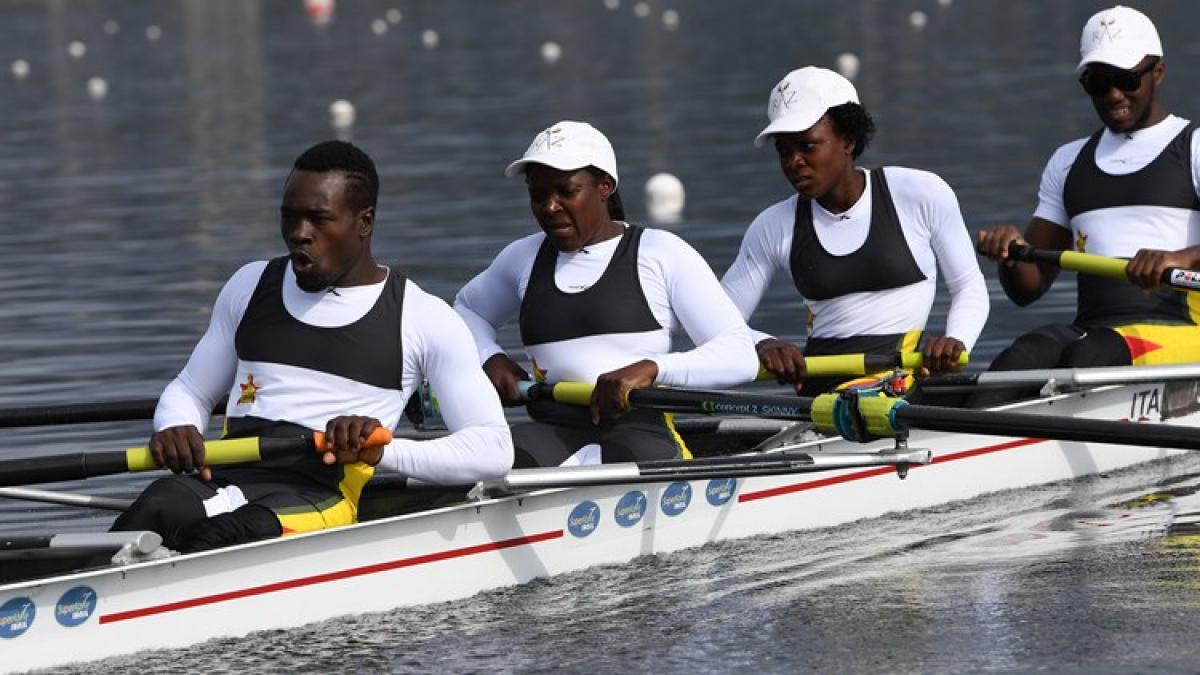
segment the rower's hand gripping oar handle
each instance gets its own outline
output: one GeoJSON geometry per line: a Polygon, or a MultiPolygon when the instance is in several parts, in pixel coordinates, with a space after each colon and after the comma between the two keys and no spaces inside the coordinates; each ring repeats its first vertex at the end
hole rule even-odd
{"type": "MultiPolygon", "coordinates": [[[[1014,241],[1009,244],[1009,259],[1023,262],[1040,263],[1054,265],[1066,270],[1097,276],[1120,279],[1127,279],[1126,271],[1129,261],[1127,260],[1071,251],[1038,249],[1014,241]]],[[[1200,289],[1200,271],[1178,268],[1169,268],[1163,272],[1160,281],[1164,284],[1180,290],[1196,291],[1200,289]]]]}
{"type": "MultiPolygon", "coordinates": [[[[897,352],[890,354],[866,354],[862,353],[805,357],[805,378],[849,376],[863,376],[899,368],[906,370],[915,370],[924,366],[924,355],[920,352],[897,352]]],[[[776,375],[761,365],[756,377],[757,381],[767,381],[776,379],[776,375]]],[[[969,354],[965,351],[959,355],[956,365],[963,367],[969,365],[969,354]]]]}
{"type": "MultiPolygon", "coordinates": [[[[83,452],[0,460],[0,487],[77,480],[97,476],[159,469],[148,447],[123,450],[96,452],[83,452]]],[[[205,464],[209,466],[260,461],[271,457],[308,452],[322,452],[326,450],[326,439],[323,433],[317,432],[311,437],[293,437],[285,438],[253,437],[205,442],[206,455],[205,464]]],[[[389,429],[377,428],[362,445],[369,447],[388,444],[393,437],[389,429]]]]}
{"type": "MultiPolygon", "coordinates": [[[[269,457],[307,450],[322,452],[328,450],[324,432],[314,432],[311,438],[300,437],[288,438],[254,437],[209,441],[205,442],[205,464],[211,466],[261,461],[269,457]]],[[[132,448],[126,451],[128,471],[135,472],[161,469],[155,462],[149,448],[132,448]]],[[[382,426],[373,431],[362,445],[366,447],[376,447],[388,444],[392,439],[392,432],[382,426]]]]}

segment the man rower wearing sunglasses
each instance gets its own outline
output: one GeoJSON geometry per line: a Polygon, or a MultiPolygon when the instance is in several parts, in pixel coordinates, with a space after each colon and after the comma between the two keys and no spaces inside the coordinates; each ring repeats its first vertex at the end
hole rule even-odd
{"type": "MultiPolygon", "coordinates": [[[[1163,273],[1169,267],[1196,268],[1200,263],[1200,136],[1194,132],[1196,124],[1167,112],[1158,98],[1166,70],[1160,38],[1151,20],[1137,10],[1119,5],[1095,14],[1085,25],[1081,39],[1080,83],[1104,125],[1098,132],[1060,147],[1049,160],[1041,180],[1038,206],[1024,235],[1010,224],[979,231],[976,244],[980,253],[999,262],[999,277],[1006,294],[1020,307],[1035,301],[1051,286],[1059,271],[1053,266],[1009,260],[1009,245],[1014,242],[1042,249],[1071,250],[1132,260],[1127,268],[1128,281],[1082,275],[1078,277],[1077,315],[1072,323],[1045,326],[1022,336],[992,362],[991,370],[1156,364],[1200,361],[1200,296],[1158,287],[1163,273]]],[[[981,406],[1037,393],[1004,390],[977,394],[969,404],[981,406]]]]}

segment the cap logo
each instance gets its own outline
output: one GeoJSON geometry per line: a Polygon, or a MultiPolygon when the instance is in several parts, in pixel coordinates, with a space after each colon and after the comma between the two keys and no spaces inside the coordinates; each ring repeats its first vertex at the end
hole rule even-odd
{"type": "Polygon", "coordinates": [[[1093,43],[1097,44],[1104,41],[1105,37],[1110,42],[1115,42],[1123,31],[1120,27],[1116,27],[1117,20],[1116,17],[1106,17],[1100,20],[1101,27],[1093,33],[1093,43]]]}
{"type": "Polygon", "coordinates": [[[558,127],[552,127],[545,130],[536,137],[529,151],[527,154],[556,148],[561,146],[565,140],[562,135],[562,129],[558,127]]]}
{"type": "Polygon", "coordinates": [[[780,108],[789,109],[791,103],[795,100],[796,92],[790,91],[791,83],[785,80],[777,85],[776,90],[777,96],[773,97],[771,103],[771,115],[774,116],[778,114],[780,108]]]}

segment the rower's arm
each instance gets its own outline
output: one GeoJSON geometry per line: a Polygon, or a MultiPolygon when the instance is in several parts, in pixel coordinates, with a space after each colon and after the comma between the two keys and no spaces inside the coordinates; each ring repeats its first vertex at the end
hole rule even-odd
{"type": "Polygon", "coordinates": [[[471,334],[455,312],[442,301],[409,282],[406,290],[402,336],[405,353],[405,388],[412,392],[424,375],[436,393],[441,414],[451,434],[428,440],[395,439],[387,447],[379,465],[422,482],[442,484],[463,484],[503,476],[513,465],[513,449],[511,435],[497,394],[480,367],[471,334]]]}
{"type": "Polygon", "coordinates": [[[527,237],[507,245],[490,265],[467,283],[456,295],[453,303],[454,309],[468,328],[476,346],[479,364],[485,363],[489,358],[504,351],[497,341],[498,330],[518,314],[521,302],[520,288],[522,268],[528,269],[534,257],[528,253],[530,249],[536,254],[536,248],[529,245],[527,237]]]}
{"type": "MultiPolygon", "coordinates": [[[[786,269],[788,253],[791,245],[791,224],[783,222],[789,209],[776,204],[760,213],[749,226],[742,240],[737,257],[721,279],[721,287],[740,313],[744,321],[749,321],[770,284],[777,269],[786,269]]],[[[773,336],[752,329],[753,340],[757,342],[773,336]]],[[[794,213],[794,202],[783,202],[791,207],[794,213]]]]}
{"type": "Polygon", "coordinates": [[[735,305],[725,294],[708,264],[698,252],[676,235],[663,231],[646,231],[640,255],[654,255],[657,259],[672,312],[696,346],[691,350],[660,355],[653,358],[658,367],[656,383],[674,386],[703,387],[726,387],[753,381],[758,371],[758,360],[750,330],[735,305]]]}
{"type": "MultiPolygon", "coordinates": [[[[1058,266],[1041,263],[1024,263],[1007,260],[1007,242],[1003,252],[998,256],[993,258],[999,261],[999,277],[1001,284],[1009,298],[1019,306],[1025,306],[1040,298],[1053,283],[1059,272],[1058,266]]],[[[1007,240],[1018,241],[1039,249],[1056,250],[1073,250],[1070,231],[1051,222],[1034,217],[1022,237],[1007,240]]]]}
{"type": "Polygon", "coordinates": [[[202,433],[207,427],[215,404],[230,391],[237,367],[237,356],[234,342],[237,329],[250,298],[266,265],[264,261],[246,264],[230,278],[220,292],[213,308],[208,328],[195,347],[185,367],[173,381],[167,385],[159,399],[154,418],[155,431],[178,426],[193,426],[202,433]]]}

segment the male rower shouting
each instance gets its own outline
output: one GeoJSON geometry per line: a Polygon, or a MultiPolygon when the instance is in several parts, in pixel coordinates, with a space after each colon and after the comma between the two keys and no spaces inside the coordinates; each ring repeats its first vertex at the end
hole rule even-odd
{"type": "Polygon", "coordinates": [[[115,523],[113,530],[153,530],[163,535],[166,546],[188,552],[356,522],[358,496],[378,465],[424,482],[460,484],[504,475],[512,465],[512,441],[498,397],[479,367],[471,334],[450,307],[392,269],[377,264],[370,250],[379,182],[373,160],[349,142],[329,141],[309,148],[296,161],[284,187],[280,227],[290,255],[244,265],[228,281],[217,298],[209,328],[195,348],[184,370],[168,385],[159,401],[149,446],[157,462],[181,475],[155,481],[115,523]],[[297,436],[324,430],[335,455],[306,453],[251,465],[213,469],[205,466],[202,434],[215,404],[227,392],[226,437],[297,436]],[[426,377],[436,391],[450,435],[430,441],[394,440],[386,448],[364,449],[360,444],[377,427],[395,428],[408,399],[426,377]]]}
{"type": "MultiPolygon", "coordinates": [[[[1046,265],[1009,261],[1008,246],[1014,242],[1043,249],[1072,250],[1131,260],[1126,281],[1083,275],[1078,276],[1077,314],[1071,323],[1048,325],[1022,336],[996,358],[990,370],[1157,364],[1200,361],[1200,295],[1158,287],[1162,274],[1168,267],[1200,267],[1200,138],[1194,122],[1169,114],[1158,99],[1166,69],[1160,37],[1149,18],[1132,8],[1117,6],[1094,14],[1083,29],[1077,74],[1104,127],[1087,137],[1063,145],[1054,152],[1042,174],[1038,206],[1024,234],[1008,224],[981,231],[978,236],[979,252],[999,262],[999,276],[1007,295],[1021,307],[1038,299],[1055,281],[1059,269],[1046,265]]],[[[968,403],[981,407],[1038,393],[1031,390],[999,390],[977,393],[968,403]]]]}

